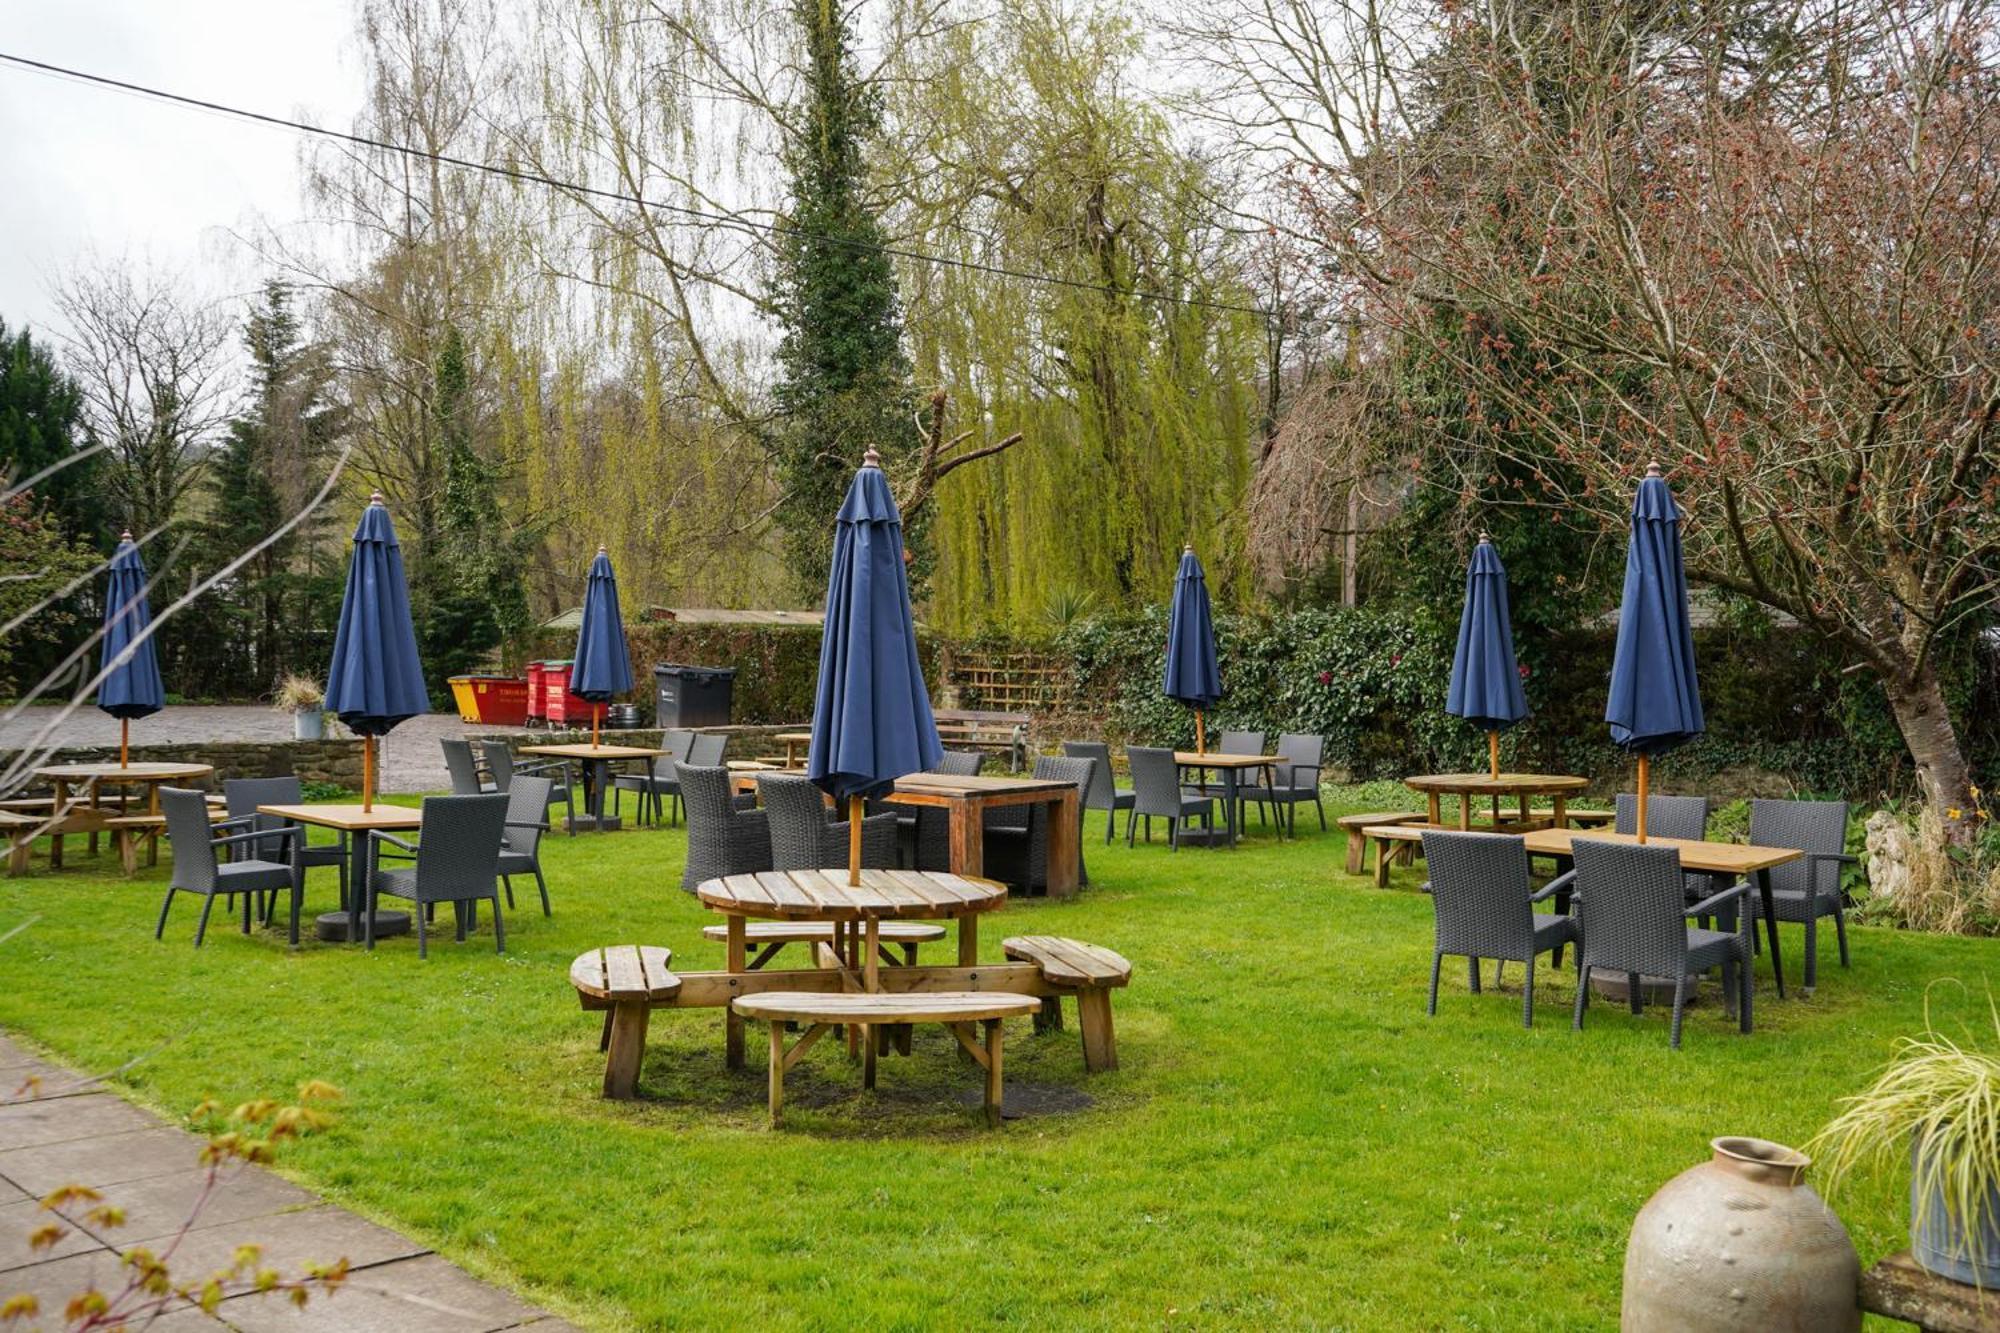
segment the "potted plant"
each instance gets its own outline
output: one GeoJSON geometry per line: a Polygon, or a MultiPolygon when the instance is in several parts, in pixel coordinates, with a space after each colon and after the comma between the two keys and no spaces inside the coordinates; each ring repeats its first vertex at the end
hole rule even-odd
{"type": "Polygon", "coordinates": [[[296,740],[318,740],[324,738],[324,693],[319,683],[310,676],[299,674],[289,674],[281,679],[274,697],[274,709],[292,714],[294,721],[294,734],[296,740]]]}
{"type": "Polygon", "coordinates": [[[2000,1288],[2000,1009],[1993,1009],[1996,1045],[1990,1050],[1971,1049],[1933,1031],[1900,1041],[1896,1054],[1868,1090],[1845,1100],[1842,1112],[1820,1132],[1809,1149],[1825,1166],[1829,1194],[1851,1173],[1908,1156],[1911,1166],[1911,1251],[1918,1264],[1934,1273],[1983,1288],[2000,1288]]]}

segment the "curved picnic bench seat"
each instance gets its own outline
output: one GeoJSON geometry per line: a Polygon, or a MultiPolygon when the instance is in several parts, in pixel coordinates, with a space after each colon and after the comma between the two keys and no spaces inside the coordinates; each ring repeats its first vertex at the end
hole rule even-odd
{"type": "Polygon", "coordinates": [[[1421,822],[1427,817],[1422,813],[1403,811],[1347,814],[1337,817],[1336,824],[1347,836],[1345,871],[1351,875],[1360,875],[1366,871],[1366,857],[1369,841],[1363,832],[1366,827],[1421,822]]]}
{"type": "MultiPolygon", "coordinates": [[[[749,921],[744,924],[746,944],[761,950],[747,962],[750,970],[761,969],[785,944],[796,943],[833,945],[835,937],[833,922],[749,921]]],[[[924,922],[891,920],[879,923],[878,936],[885,962],[896,962],[887,955],[888,945],[899,945],[903,952],[902,965],[915,965],[917,946],[945,939],[946,933],[944,926],[924,922]]],[[[725,924],[703,927],[703,938],[720,942],[727,941],[728,928],[725,924]]]]}
{"type": "Polygon", "coordinates": [[[1044,997],[1035,1023],[1038,1031],[1061,1030],[1061,997],[1067,993],[1076,997],[1086,1070],[1094,1073],[1118,1068],[1109,990],[1129,985],[1132,967],[1129,961],[1110,949],[1067,938],[1040,935],[1010,937],[1002,941],[1003,954],[1010,960],[1034,964],[1040,969],[1042,980],[1056,991],[1044,997]]]}
{"type": "Polygon", "coordinates": [[[670,970],[671,950],[660,946],[617,945],[594,949],[576,957],[568,972],[585,1010],[606,1009],[608,1013],[602,1048],[608,1051],[603,1094],[610,1098],[629,1098],[635,1095],[651,1003],[673,997],[681,988],[681,979],[670,970]]]}
{"type": "Polygon", "coordinates": [[[769,1112],[774,1128],[781,1120],[784,1075],[823,1034],[836,1024],[877,1025],[937,1023],[945,1025],[985,1071],[985,1111],[990,1126],[1000,1124],[1002,1101],[1001,1021],[1006,1018],[1033,1015],[1041,1002],[1034,996],[995,992],[878,993],[766,992],[739,997],[731,1003],[734,1011],[745,1018],[763,1020],[770,1024],[769,1112]],[[810,1025],[789,1050],[784,1043],[788,1022],[810,1025]],[[968,1034],[971,1023],[985,1024],[983,1044],[968,1034]]]}

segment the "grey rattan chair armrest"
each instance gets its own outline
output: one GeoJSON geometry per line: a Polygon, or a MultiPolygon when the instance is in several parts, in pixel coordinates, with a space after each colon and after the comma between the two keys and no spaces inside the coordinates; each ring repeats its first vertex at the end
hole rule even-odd
{"type": "Polygon", "coordinates": [[[1807,860],[1813,862],[1832,862],[1842,864],[1858,864],[1858,857],[1852,854],[1842,853],[1823,853],[1809,852],[1805,854],[1807,860]]]}
{"type": "Polygon", "coordinates": [[[252,824],[257,816],[251,815],[243,815],[212,822],[210,826],[211,830],[238,827],[244,827],[252,824]]]}
{"type": "Polygon", "coordinates": [[[525,765],[517,765],[514,770],[515,774],[536,775],[552,770],[561,770],[567,773],[568,765],[566,761],[560,760],[549,760],[542,762],[525,765]]]}
{"type": "Polygon", "coordinates": [[[1685,909],[1684,916],[1695,917],[1713,915],[1720,906],[1732,900],[1742,897],[1751,891],[1751,884],[1747,881],[1741,881],[1731,887],[1716,893],[1685,909]]]}
{"type": "Polygon", "coordinates": [[[1531,895],[1530,902],[1542,902],[1559,891],[1572,889],[1577,872],[1573,869],[1549,881],[1543,888],[1531,895]]]}
{"type": "Polygon", "coordinates": [[[295,826],[284,827],[250,832],[211,839],[211,845],[216,847],[265,839],[289,839],[294,837],[301,831],[295,826]]]}
{"type": "Polygon", "coordinates": [[[385,830],[368,830],[368,837],[371,842],[386,842],[413,854],[419,850],[417,844],[397,837],[385,830]]]}
{"type": "Polygon", "coordinates": [[[532,829],[546,832],[551,830],[551,825],[547,822],[517,821],[509,821],[503,826],[510,829],[532,829]]]}

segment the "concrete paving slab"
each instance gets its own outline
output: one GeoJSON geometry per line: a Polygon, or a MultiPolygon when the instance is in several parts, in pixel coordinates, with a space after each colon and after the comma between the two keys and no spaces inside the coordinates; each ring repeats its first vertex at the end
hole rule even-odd
{"type": "Polygon", "coordinates": [[[50,1248],[36,1250],[31,1248],[30,1239],[34,1232],[51,1223],[62,1224],[35,1201],[29,1200],[0,1206],[0,1273],[102,1248],[95,1238],[77,1228],[69,1227],[67,1233],[50,1248]]]}
{"type": "Polygon", "coordinates": [[[0,1176],[38,1198],[68,1183],[101,1188],[154,1176],[184,1172],[197,1165],[205,1142],[192,1133],[153,1121],[153,1127],[0,1152],[0,1176]]]}
{"type": "Polygon", "coordinates": [[[208,1193],[209,1171],[203,1166],[188,1171],[131,1181],[104,1189],[106,1201],[125,1209],[125,1224],[114,1229],[94,1230],[104,1242],[122,1247],[151,1242],[178,1233],[192,1218],[203,1228],[244,1222],[312,1204],[314,1195],[264,1170],[227,1170],[208,1193]]]}
{"type": "MultiPolygon", "coordinates": [[[[328,1264],[346,1258],[351,1268],[359,1269],[429,1254],[428,1248],[333,1205],[320,1206],[195,1229],[187,1234],[175,1248],[172,1263],[177,1272],[208,1273],[231,1266],[238,1246],[255,1243],[262,1249],[261,1263],[290,1278],[302,1274],[307,1264],[328,1264]]],[[[121,1247],[135,1243],[120,1237],[121,1247]]]]}
{"type": "Polygon", "coordinates": [[[108,1094],[99,1093],[83,1096],[31,1101],[0,1106],[0,1154],[8,1150],[154,1127],[159,1123],[155,1117],[108,1094]]]}
{"type": "Polygon", "coordinates": [[[245,1333],[490,1333],[527,1326],[550,1329],[545,1313],[473,1277],[435,1255],[375,1267],[353,1275],[334,1296],[313,1299],[303,1310],[240,1298],[223,1303],[223,1317],[245,1333]]]}

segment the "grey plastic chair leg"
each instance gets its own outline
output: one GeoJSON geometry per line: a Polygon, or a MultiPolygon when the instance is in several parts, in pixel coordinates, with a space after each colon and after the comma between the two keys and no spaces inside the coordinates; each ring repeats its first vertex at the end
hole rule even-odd
{"type": "Polygon", "coordinates": [[[1433,960],[1430,975],[1429,997],[1427,1011],[1430,1016],[1436,1016],[1440,977],[1443,953],[1434,951],[1433,960]]]}
{"type": "Polygon", "coordinates": [[[1629,1007],[1632,1014],[1639,1015],[1643,1013],[1643,993],[1642,980],[1639,972],[1627,973],[1629,1007]]]}
{"type": "Polygon", "coordinates": [[[1588,965],[1581,965],[1579,959],[1579,970],[1573,1010],[1573,1030],[1581,1030],[1583,1026],[1583,1019],[1588,1000],[1590,974],[1592,970],[1588,965]]]}
{"type": "Polygon", "coordinates": [[[1468,966],[1469,988],[1472,994],[1481,994],[1481,980],[1479,972],[1479,959],[1475,957],[1467,957],[1468,966]]]}
{"type": "Polygon", "coordinates": [[[506,905],[509,910],[514,910],[516,905],[511,885],[511,876],[501,876],[505,889],[506,905]]]}
{"type": "Polygon", "coordinates": [[[542,906],[545,917],[552,916],[548,892],[542,872],[538,863],[532,868],[540,894],[542,906]]]}
{"type": "Polygon", "coordinates": [[[1688,977],[1684,974],[1676,980],[1670,1042],[1670,1048],[1680,1049],[1685,1001],[1688,977]]]}
{"type": "Polygon", "coordinates": [[[198,949],[203,943],[211,911],[214,904],[214,894],[205,895],[202,909],[198,923],[195,945],[198,949]]]}
{"type": "Polygon", "coordinates": [[[1848,938],[1843,908],[1836,906],[1834,917],[1836,928],[1840,963],[1843,968],[1850,967],[1848,938]]]}
{"type": "Polygon", "coordinates": [[[163,938],[164,927],[167,921],[170,907],[176,890],[169,885],[159,913],[158,922],[156,926],[156,940],[163,938]]]}
{"type": "Polygon", "coordinates": [[[500,907],[498,893],[492,897],[494,926],[496,941],[496,953],[505,953],[504,923],[500,907]]]}
{"type": "Polygon", "coordinates": [[[1817,927],[1816,904],[1809,899],[1807,901],[1807,919],[1804,924],[1805,938],[1804,987],[1809,994],[1816,986],[1817,940],[1818,931],[1817,927]]]}
{"type": "Polygon", "coordinates": [[[1535,959],[1532,952],[1526,961],[1525,968],[1523,1014],[1524,1026],[1531,1029],[1533,1025],[1534,984],[1535,974],[1535,959]]]}

